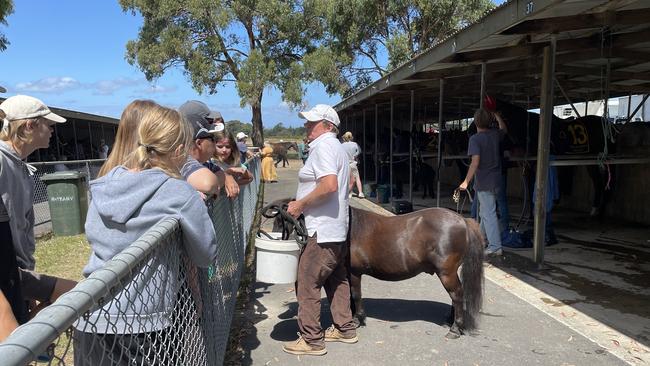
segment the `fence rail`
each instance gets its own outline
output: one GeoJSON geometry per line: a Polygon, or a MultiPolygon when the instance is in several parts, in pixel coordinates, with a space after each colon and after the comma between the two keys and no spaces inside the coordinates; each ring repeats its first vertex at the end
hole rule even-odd
{"type": "Polygon", "coordinates": [[[218,236],[218,253],[216,261],[207,268],[199,268],[193,265],[184,253],[179,225],[176,219],[170,218],[161,221],[135,242],[51,305],[40,312],[30,321],[17,329],[0,347],[0,357],[3,365],[24,365],[41,358],[49,364],[64,365],[219,365],[223,362],[243,266],[247,240],[255,213],[260,183],[260,166],[258,158],[249,162],[249,168],[256,179],[244,187],[235,201],[224,197],[211,202],[208,208],[218,236]],[[144,310],[153,316],[138,316],[144,310]],[[161,309],[157,313],[150,309],[161,309]]]}

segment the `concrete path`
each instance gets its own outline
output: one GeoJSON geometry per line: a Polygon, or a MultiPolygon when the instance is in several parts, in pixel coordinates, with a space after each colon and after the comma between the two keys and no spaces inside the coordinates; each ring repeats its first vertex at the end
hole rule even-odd
{"type": "MultiPolygon", "coordinates": [[[[386,282],[367,277],[363,278],[363,292],[366,310],[368,314],[367,326],[359,329],[360,342],[356,344],[327,344],[328,354],[321,357],[288,355],[281,350],[282,342],[296,339],[297,328],[296,315],[297,305],[292,285],[273,285],[257,283],[255,297],[255,330],[243,342],[247,352],[244,364],[257,365],[448,365],[626,365],[621,354],[617,357],[585,336],[555,319],[524,300],[540,299],[539,292],[505,272],[488,265],[486,269],[485,298],[479,331],[456,340],[448,340],[444,337],[447,332],[445,321],[450,309],[450,299],[436,277],[423,274],[402,282],[386,282]]],[[[279,183],[265,185],[265,202],[295,195],[297,170],[302,163],[293,160],[289,169],[278,168],[279,183]]],[[[323,298],[322,321],[324,328],[331,324],[327,301],[323,298]]],[[[565,316],[574,316],[569,307],[565,307],[565,316]]],[[[627,357],[628,362],[634,363],[634,358],[627,357]]]]}

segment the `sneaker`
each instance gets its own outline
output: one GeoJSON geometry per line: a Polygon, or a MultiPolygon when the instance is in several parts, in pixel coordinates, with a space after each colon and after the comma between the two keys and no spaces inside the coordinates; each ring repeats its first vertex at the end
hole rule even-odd
{"type": "Polygon", "coordinates": [[[310,345],[304,340],[300,334],[297,340],[290,342],[286,342],[283,346],[283,351],[290,354],[299,355],[313,355],[318,356],[325,355],[327,352],[325,346],[314,346],[310,345]]]}
{"type": "Polygon", "coordinates": [[[358,342],[358,337],[357,335],[345,337],[333,324],[325,332],[325,342],[341,342],[350,344],[358,342]]]}
{"type": "Polygon", "coordinates": [[[488,258],[493,257],[499,257],[503,255],[503,250],[501,249],[490,251],[486,249],[484,252],[484,256],[488,258]]]}
{"type": "Polygon", "coordinates": [[[365,198],[365,195],[363,193],[359,193],[358,196],[358,198],[363,199],[365,198]]]}

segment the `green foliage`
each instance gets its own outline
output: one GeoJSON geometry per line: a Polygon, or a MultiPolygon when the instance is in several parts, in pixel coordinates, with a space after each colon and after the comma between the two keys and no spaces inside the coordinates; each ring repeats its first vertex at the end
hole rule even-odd
{"type": "MultiPolygon", "coordinates": [[[[304,137],[306,132],[304,127],[285,127],[282,123],[278,123],[273,128],[264,128],[264,136],[269,137],[288,138],[300,140],[304,137]]],[[[236,120],[233,120],[226,122],[227,129],[234,135],[241,131],[250,136],[252,129],[252,124],[243,122],[236,120]]]]}
{"type": "Polygon", "coordinates": [[[128,62],[139,67],[149,81],[161,76],[169,68],[182,67],[196,92],[214,94],[226,83],[235,82],[242,106],[249,105],[253,112],[253,126],[252,137],[255,144],[260,145],[262,141],[262,124],[261,105],[264,91],[272,87],[280,91],[284,100],[293,106],[301,105],[305,91],[304,82],[322,81],[330,93],[340,92],[345,84],[340,77],[338,66],[346,61],[345,57],[339,57],[322,42],[326,34],[322,0],[267,0],[263,1],[239,0],[119,0],[123,10],[142,15],[144,21],[137,38],[128,42],[126,57],[128,62]]]}
{"type": "Polygon", "coordinates": [[[493,8],[494,4],[489,0],[329,0],[324,7],[331,37],[330,46],[337,53],[345,54],[352,62],[347,63],[343,69],[344,76],[349,81],[351,90],[344,94],[347,95],[367,85],[374,79],[384,75],[421,52],[431,47],[465,26],[477,20],[487,11],[493,8]],[[387,63],[381,62],[387,54],[387,63]]]}
{"type": "MultiPolygon", "coordinates": [[[[14,9],[13,0],[0,0],[0,24],[8,25],[6,18],[13,13],[14,9]]],[[[10,43],[6,37],[4,33],[0,32],[0,51],[4,51],[10,43]]]]}

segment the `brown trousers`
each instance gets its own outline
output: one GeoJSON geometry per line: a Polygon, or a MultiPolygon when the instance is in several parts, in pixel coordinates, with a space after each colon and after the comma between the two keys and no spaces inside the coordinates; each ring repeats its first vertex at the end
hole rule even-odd
{"type": "Polygon", "coordinates": [[[299,306],[298,313],[298,326],[303,339],[309,344],[315,346],[324,346],[324,336],[320,322],[321,304],[321,288],[324,287],[329,302],[334,325],[341,331],[344,336],[356,336],[356,327],[353,322],[350,304],[350,289],[347,270],[345,263],[348,243],[344,242],[328,243],[317,243],[316,235],[310,237],[300,258],[298,267],[297,296],[299,306]]]}

